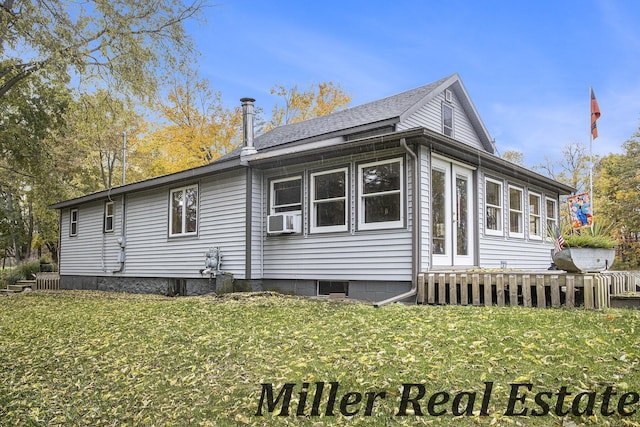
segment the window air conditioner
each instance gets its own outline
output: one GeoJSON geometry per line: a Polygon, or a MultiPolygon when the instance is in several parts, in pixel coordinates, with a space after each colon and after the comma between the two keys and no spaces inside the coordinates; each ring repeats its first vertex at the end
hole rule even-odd
{"type": "Polygon", "coordinates": [[[289,213],[279,213],[277,214],[269,215],[267,218],[267,230],[268,234],[282,234],[301,233],[301,223],[299,214],[289,213]]]}

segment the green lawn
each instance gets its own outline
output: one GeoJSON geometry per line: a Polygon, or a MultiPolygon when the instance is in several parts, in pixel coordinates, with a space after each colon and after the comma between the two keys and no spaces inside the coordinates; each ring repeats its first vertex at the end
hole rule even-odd
{"type": "Polygon", "coordinates": [[[587,425],[640,426],[640,311],[624,310],[595,311],[498,307],[387,306],[377,309],[366,304],[304,299],[269,293],[180,298],[77,291],[27,293],[0,298],[0,425],[23,425],[162,425],[435,425],[587,425]]]}

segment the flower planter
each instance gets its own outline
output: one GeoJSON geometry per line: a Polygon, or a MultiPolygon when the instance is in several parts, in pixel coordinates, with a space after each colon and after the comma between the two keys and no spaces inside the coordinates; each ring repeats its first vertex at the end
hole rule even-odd
{"type": "Polygon", "coordinates": [[[559,268],[568,272],[599,272],[610,268],[614,260],[615,254],[615,248],[608,249],[606,248],[591,248],[573,247],[571,248],[566,248],[557,253],[552,255],[553,262],[559,268]]]}

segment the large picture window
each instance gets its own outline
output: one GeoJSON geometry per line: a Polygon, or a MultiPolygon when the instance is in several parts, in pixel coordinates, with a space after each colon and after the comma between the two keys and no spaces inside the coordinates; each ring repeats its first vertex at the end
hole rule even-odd
{"type": "Polygon", "coordinates": [[[523,222],[523,190],[520,188],[509,186],[509,235],[515,237],[524,237],[523,222]]]}
{"type": "Polygon", "coordinates": [[[198,199],[198,185],[186,186],[188,187],[177,188],[170,191],[170,199],[169,222],[170,226],[169,231],[169,236],[179,236],[192,235],[197,233],[198,199]]]}
{"type": "Polygon", "coordinates": [[[311,174],[311,232],[347,231],[348,227],[347,217],[348,181],[347,176],[348,172],[347,168],[333,170],[320,172],[311,174]]]}
{"type": "Polygon", "coordinates": [[[359,217],[358,222],[359,229],[375,229],[400,227],[404,225],[404,196],[403,159],[398,158],[384,161],[359,165],[358,170],[359,217]]]}
{"type": "Polygon", "coordinates": [[[501,182],[487,178],[485,181],[485,206],[486,212],[485,225],[487,234],[502,235],[503,233],[502,215],[503,209],[503,187],[501,182]]]}
{"type": "Polygon", "coordinates": [[[270,184],[270,213],[273,214],[285,212],[302,212],[302,180],[301,176],[296,176],[287,178],[272,180],[270,184]]]}

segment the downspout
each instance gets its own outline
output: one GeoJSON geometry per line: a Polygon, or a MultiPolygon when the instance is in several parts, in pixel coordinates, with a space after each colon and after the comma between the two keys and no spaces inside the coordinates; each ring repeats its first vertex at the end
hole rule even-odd
{"type": "Polygon", "coordinates": [[[121,237],[117,239],[120,246],[120,250],[118,258],[120,266],[117,270],[113,270],[112,274],[120,273],[124,271],[125,263],[126,231],[126,224],[125,220],[126,208],[126,193],[122,193],[122,201],[121,224],[121,237]]]}
{"type": "Polygon", "coordinates": [[[420,247],[420,236],[421,224],[420,213],[421,207],[420,200],[419,181],[420,177],[419,170],[419,161],[417,156],[408,146],[405,138],[400,138],[400,144],[408,154],[412,157],[414,164],[412,176],[413,180],[412,191],[412,214],[413,220],[412,225],[412,285],[410,290],[401,294],[392,297],[385,300],[380,301],[373,304],[375,308],[388,304],[402,300],[417,295],[417,277],[419,273],[421,252],[420,247]]]}
{"type": "MultiPolygon", "coordinates": [[[[122,193],[121,230],[121,237],[117,240],[120,247],[120,251],[118,256],[118,260],[120,265],[118,269],[112,271],[112,274],[120,273],[124,271],[126,255],[125,253],[126,243],[125,218],[126,208],[125,210],[126,202],[126,193],[122,193]]],[[[122,132],[122,180],[121,185],[124,186],[126,182],[126,132],[122,132]]]]}

